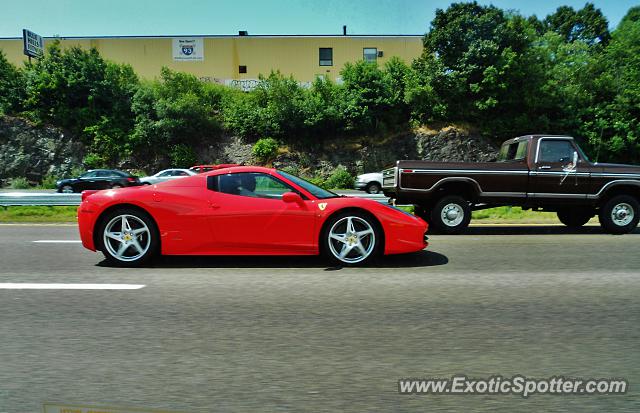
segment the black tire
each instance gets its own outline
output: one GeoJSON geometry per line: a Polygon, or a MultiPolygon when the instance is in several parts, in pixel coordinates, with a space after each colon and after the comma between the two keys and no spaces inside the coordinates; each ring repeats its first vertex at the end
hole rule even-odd
{"type": "Polygon", "coordinates": [[[65,184],[60,187],[57,192],[62,193],[74,193],[75,191],[75,190],[72,185],[65,184]]]}
{"type": "Polygon", "coordinates": [[[640,219],[640,206],[638,201],[635,197],[628,195],[618,195],[605,202],[601,207],[599,213],[600,224],[605,231],[612,234],[623,234],[632,232],[636,227],[640,219]]]}
{"type": "Polygon", "coordinates": [[[135,267],[140,266],[148,262],[160,252],[160,240],[158,228],[151,216],[145,212],[134,208],[119,208],[109,212],[100,218],[96,233],[96,246],[104,255],[106,259],[111,265],[123,267],[135,267]],[[149,232],[143,232],[136,234],[125,232],[123,236],[131,236],[126,242],[131,244],[123,251],[123,258],[118,258],[116,248],[122,246],[124,240],[116,240],[105,236],[105,231],[118,226],[117,219],[123,216],[127,217],[132,232],[143,227],[139,223],[145,224],[149,232]],[[145,251],[141,251],[134,245],[136,241],[145,251]],[[109,245],[105,244],[109,241],[109,245]],[[114,226],[110,225],[112,222],[114,226]]]}
{"type": "Polygon", "coordinates": [[[570,228],[578,228],[584,225],[595,215],[595,211],[590,209],[580,208],[576,208],[574,209],[565,209],[557,211],[557,215],[559,220],[565,225],[570,228]]]}
{"type": "Polygon", "coordinates": [[[371,182],[366,186],[365,191],[370,194],[378,194],[380,193],[382,189],[380,184],[377,182],[371,182]]]}
{"type": "Polygon", "coordinates": [[[320,236],[321,254],[334,264],[342,266],[360,266],[369,264],[376,261],[383,254],[384,237],[384,233],[377,220],[368,214],[357,211],[347,211],[338,213],[330,218],[326,223],[320,236]],[[367,235],[350,239],[351,244],[331,238],[332,230],[334,234],[344,234],[345,237],[353,237],[354,235],[350,235],[348,229],[348,220],[350,217],[356,232],[362,232],[369,229],[372,230],[371,236],[367,235]],[[361,253],[354,245],[355,241],[360,242],[367,255],[361,253]],[[339,254],[344,248],[350,250],[343,258],[339,254]],[[360,255],[365,258],[356,258],[360,255]],[[373,242],[372,246],[369,242],[373,242]]]}
{"type": "Polygon", "coordinates": [[[468,201],[461,196],[453,195],[448,195],[437,201],[431,210],[429,222],[430,226],[430,231],[445,234],[458,234],[463,232],[469,225],[471,217],[471,209],[468,201]],[[451,211],[448,216],[446,210],[451,211]],[[455,217],[452,214],[457,213],[455,217]],[[447,220],[446,216],[450,217],[447,220]]]}

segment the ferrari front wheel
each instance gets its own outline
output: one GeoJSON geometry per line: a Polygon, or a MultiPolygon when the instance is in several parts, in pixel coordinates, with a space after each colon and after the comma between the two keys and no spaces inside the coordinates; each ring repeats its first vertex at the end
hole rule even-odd
{"type": "Polygon", "coordinates": [[[120,209],[111,212],[103,218],[100,232],[101,249],[107,260],[112,264],[120,266],[138,266],[146,262],[158,252],[159,240],[157,226],[147,213],[134,209],[120,209]]]}
{"type": "Polygon", "coordinates": [[[322,237],[323,251],[332,261],[344,265],[362,265],[370,262],[380,255],[383,241],[383,235],[378,223],[372,218],[365,214],[357,212],[341,213],[331,218],[326,226],[322,237]]]}

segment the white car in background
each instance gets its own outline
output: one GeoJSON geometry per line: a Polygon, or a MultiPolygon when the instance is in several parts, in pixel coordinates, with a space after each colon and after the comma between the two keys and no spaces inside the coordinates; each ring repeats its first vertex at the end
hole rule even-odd
{"type": "Polygon", "coordinates": [[[371,194],[376,194],[381,193],[382,189],[382,172],[373,172],[375,173],[370,173],[358,175],[355,182],[355,188],[359,190],[363,190],[371,194]]]}
{"type": "Polygon", "coordinates": [[[166,181],[189,176],[196,175],[197,173],[188,169],[165,169],[151,176],[140,178],[141,184],[146,185],[151,185],[166,181]]]}

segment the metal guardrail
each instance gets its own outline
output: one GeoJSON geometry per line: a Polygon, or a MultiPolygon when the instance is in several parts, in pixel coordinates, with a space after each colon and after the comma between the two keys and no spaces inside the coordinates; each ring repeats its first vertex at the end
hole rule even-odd
{"type": "Polygon", "coordinates": [[[0,193],[0,206],[78,206],[81,201],[81,194],[79,193],[68,194],[56,193],[31,193],[26,191],[24,192],[6,192],[0,193]]]}
{"type": "MultiPolygon", "coordinates": [[[[81,201],[81,193],[68,194],[58,193],[50,193],[40,192],[36,193],[28,191],[22,192],[0,192],[0,207],[17,206],[78,206],[81,201]]],[[[349,192],[341,194],[349,196],[371,199],[381,203],[388,203],[388,198],[381,194],[376,195],[364,193],[349,192]]]]}

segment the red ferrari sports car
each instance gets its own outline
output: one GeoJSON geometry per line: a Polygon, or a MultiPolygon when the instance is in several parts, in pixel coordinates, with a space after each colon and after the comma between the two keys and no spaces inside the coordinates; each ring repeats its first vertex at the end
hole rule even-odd
{"type": "Polygon", "coordinates": [[[316,186],[300,178],[279,170],[249,166],[238,166],[153,185],[100,191],[84,191],[78,213],[79,228],[83,246],[93,251],[101,250],[108,261],[117,265],[140,265],[158,254],[169,255],[307,255],[324,254],[335,262],[348,265],[363,264],[382,254],[394,254],[418,251],[427,246],[426,238],[427,222],[401,210],[372,200],[341,196],[316,186]]]}

